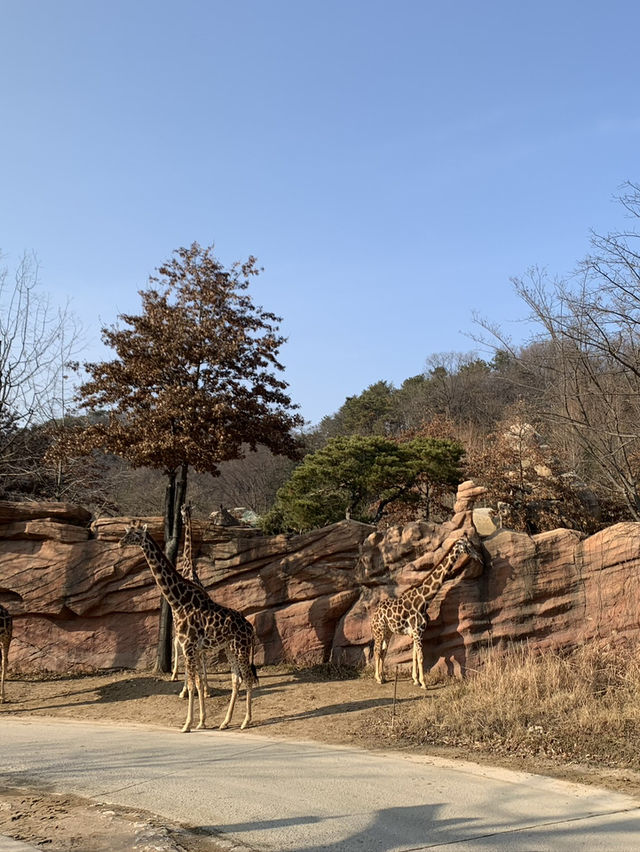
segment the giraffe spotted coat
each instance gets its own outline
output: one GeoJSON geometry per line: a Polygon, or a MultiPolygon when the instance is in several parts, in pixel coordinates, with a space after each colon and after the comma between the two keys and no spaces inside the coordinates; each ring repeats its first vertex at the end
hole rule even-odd
{"type": "MultiPolygon", "coordinates": [[[[204,590],[204,586],[198,576],[193,555],[192,511],[190,503],[181,505],[181,513],[184,529],[184,538],[182,558],[178,564],[178,569],[182,575],[204,590]]],[[[175,615],[172,611],[174,627],[173,648],[173,665],[171,677],[172,682],[177,680],[180,654],[180,643],[175,626],[175,615]]],[[[201,656],[202,669],[201,674],[205,698],[209,696],[209,692],[206,665],[206,657],[204,652],[201,656]]],[[[188,681],[185,667],[184,684],[179,694],[180,698],[185,698],[188,693],[188,681]]]]}
{"type": "Polygon", "coordinates": [[[454,544],[442,561],[434,567],[420,585],[405,592],[396,599],[388,598],[380,602],[374,611],[371,620],[371,626],[374,644],[375,680],[381,684],[384,680],[384,662],[392,634],[402,634],[411,636],[413,640],[412,667],[412,679],[414,684],[426,688],[424,673],[423,648],[423,637],[428,623],[427,606],[445,581],[459,573],[471,557],[482,562],[482,557],[472,544],[467,535],[463,534],[454,544]]]}
{"type": "Polygon", "coordinates": [[[232,690],[227,713],[219,729],[227,728],[232,717],[240,685],[244,684],[246,692],[246,714],[240,728],[245,729],[251,720],[252,691],[258,680],[252,657],[255,634],[252,625],[237,611],[214,602],[204,590],[180,574],[148,532],[146,525],[134,524],[127,528],[119,546],[139,545],[142,549],[157,585],[172,609],[176,631],[185,659],[188,683],[188,702],[187,715],[182,731],[189,732],[192,726],[194,691],[198,692],[199,712],[199,729],[205,727],[206,717],[201,659],[205,650],[224,650],[231,668],[232,690]]]}

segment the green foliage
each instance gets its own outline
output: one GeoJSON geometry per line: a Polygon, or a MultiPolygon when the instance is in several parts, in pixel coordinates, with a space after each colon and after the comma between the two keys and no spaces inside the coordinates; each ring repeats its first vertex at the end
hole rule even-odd
{"type": "Polygon", "coordinates": [[[320,445],[330,438],[349,435],[386,435],[396,430],[398,415],[396,401],[396,390],[390,382],[378,381],[357,395],[347,397],[340,409],[335,414],[324,417],[315,431],[315,444],[320,445]]]}
{"type": "Polygon", "coordinates": [[[426,481],[455,484],[461,480],[460,465],[464,451],[462,446],[453,441],[422,438],[403,443],[379,436],[349,436],[330,439],[323,448],[307,456],[278,493],[275,507],[264,520],[263,528],[270,533],[286,529],[302,531],[348,518],[365,522],[376,522],[382,517],[387,506],[399,500],[420,502],[419,486],[426,481]]]}
{"type": "Polygon", "coordinates": [[[521,396],[523,391],[506,381],[514,369],[506,353],[496,357],[495,362],[488,362],[471,353],[451,353],[429,356],[423,373],[407,378],[398,389],[387,381],[377,381],[357,395],[347,397],[342,406],[332,415],[325,416],[315,429],[307,436],[308,443],[316,450],[330,438],[348,435],[379,435],[387,437],[400,438],[404,432],[419,430],[434,419],[448,419],[463,427],[469,424],[482,431],[490,429],[500,417],[505,406],[521,396]]]}
{"type": "Polygon", "coordinates": [[[259,527],[265,535],[276,535],[286,530],[284,513],[280,505],[276,502],[273,507],[260,517],[259,522],[259,527]]]}
{"type": "Polygon", "coordinates": [[[388,433],[388,421],[393,415],[393,401],[394,389],[392,385],[384,380],[371,385],[359,395],[348,397],[342,408],[342,414],[344,434],[361,435],[383,435],[388,433]]]}
{"type": "Polygon", "coordinates": [[[456,485],[460,482],[461,472],[460,465],[465,451],[461,444],[454,440],[418,437],[403,445],[413,453],[417,480],[421,477],[430,480],[435,483],[456,485]]]}

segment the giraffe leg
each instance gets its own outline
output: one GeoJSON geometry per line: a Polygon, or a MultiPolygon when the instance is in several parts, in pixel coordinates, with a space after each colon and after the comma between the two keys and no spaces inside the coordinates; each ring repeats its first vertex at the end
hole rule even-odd
{"type": "Polygon", "coordinates": [[[198,652],[196,679],[198,693],[199,707],[199,722],[196,729],[198,730],[206,728],[206,712],[203,676],[203,669],[204,665],[202,652],[198,652]]]}
{"type": "Polygon", "coordinates": [[[246,712],[245,717],[241,725],[241,729],[245,729],[251,723],[252,715],[252,693],[253,685],[250,683],[246,683],[246,712]]]}
{"type": "MultiPolygon", "coordinates": [[[[176,634],[174,642],[174,669],[172,675],[171,680],[177,679],[179,650],[181,647],[180,642],[178,637],[176,634]]],[[[179,699],[185,699],[188,694],[188,676],[187,669],[185,664],[184,680],[183,687],[179,695],[179,699]]]]}
{"type": "Polygon", "coordinates": [[[200,719],[199,720],[198,729],[204,728],[205,724],[206,714],[200,681],[198,651],[191,645],[184,647],[183,648],[187,673],[188,687],[188,698],[187,715],[181,732],[187,732],[191,731],[193,721],[194,687],[198,693],[200,719]]]}
{"type": "Polygon", "coordinates": [[[190,663],[186,662],[187,672],[188,697],[187,714],[184,725],[181,732],[190,732],[193,718],[193,693],[194,679],[193,672],[189,671],[190,663]]]}
{"type": "Polygon", "coordinates": [[[239,676],[234,672],[232,672],[232,691],[227,711],[225,718],[218,728],[222,730],[227,728],[232,717],[237,697],[239,685],[239,676]]]}
{"type": "Polygon", "coordinates": [[[252,717],[252,692],[254,687],[258,682],[256,670],[251,661],[254,638],[253,633],[250,638],[250,642],[249,647],[243,648],[238,659],[238,663],[243,683],[244,682],[246,693],[246,708],[245,717],[240,727],[243,729],[250,725],[252,717]]]}
{"type": "Polygon", "coordinates": [[[205,698],[210,697],[210,691],[208,685],[208,680],[205,655],[203,652],[202,657],[202,669],[203,689],[203,693],[205,698]]]}
{"type": "MultiPolygon", "coordinates": [[[[203,652],[201,659],[201,669],[203,689],[203,695],[205,698],[210,697],[210,692],[208,686],[205,657],[203,652]]],[[[183,699],[187,697],[188,689],[186,670],[185,672],[184,684],[183,688],[179,694],[179,698],[183,699]]]]}
{"type": "Polygon", "coordinates": [[[413,676],[413,683],[420,686],[422,689],[426,689],[423,659],[423,647],[422,649],[423,635],[420,631],[414,638],[413,657],[414,655],[413,676]]]}
{"type": "MultiPolygon", "coordinates": [[[[177,681],[178,672],[179,642],[177,635],[173,639],[173,667],[171,676],[170,681],[177,681]]],[[[185,680],[185,690],[182,691],[186,694],[186,677],[185,680]]],[[[179,697],[184,697],[182,692],[179,697]]]]}
{"type": "Polygon", "coordinates": [[[258,682],[255,668],[251,662],[251,651],[253,643],[253,632],[245,636],[246,642],[236,639],[226,650],[226,655],[230,665],[232,680],[232,691],[226,715],[220,726],[220,730],[226,729],[231,721],[240,685],[243,682],[246,690],[246,708],[245,717],[240,727],[244,729],[251,723],[252,713],[252,694],[253,688],[258,682]]]}
{"type": "Polygon", "coordinates": [[[384,684],[384,664],[388,647],[388,643],[386,639],[382,638],[383,639],[376,639],[374,645],[375,673],[375,680],[380,684],[384,684]]]}
{"type": "Polygon", "coordinates": [[[5,703],[5,680],[9,647],[9,643],[4,639],[2,642],[1,655],[2,653],[2,661],[0,681],[0,703],[5,703]]]}

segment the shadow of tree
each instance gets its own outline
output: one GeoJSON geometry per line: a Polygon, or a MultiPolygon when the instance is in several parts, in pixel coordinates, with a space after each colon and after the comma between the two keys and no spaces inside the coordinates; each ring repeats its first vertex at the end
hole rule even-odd
{"type": "MultiPolygon", "coordinates": [[[[359,849],[369,852],[391,852],[402,848],[425,849],[435,845],[469,841],[475,834],[473,829],[478,820],[471,818],[444,819],[438,816],[445,803],[430,803],[425,805],[386,808],[376,811],[370,823],[362,830],[345,838],[317,846],[312,841],[298,846],[286,846],[290,852],[311,852],[320,848],[328,852],[342,852],[359,849]]],[[[302,816],[211,826],[204,826],[200,829],[216,835],[235,835],[271,829],[277,830],[289,827],[317,825],[321,823],[341,820],[350,815],[319,816],[310,814],[302,816]]],[[[246,837],[249,844],[252,838],[246,837]]]]}
{"type": "MultiPolygon", "coordinates": [[[[179,683],[167,681],[153,676],[140,676],[121,681],[79,689],[68,689],[69,678],[60,679],[60,692],[49,694],[46,704],[39,706],[28,706],[28,711],[46,710],[51,708],[78,707],[107,703],[141,699],[156,695],[177,696],[177,687],[179,683]],[[87,694],[87,701],[69,701],[65,703],[57,703],[57,699],[70,698],[87,694]]],[[[218,690],[221,695],[223,690],[218,690]]]]}
{"type": "MultiPolygon", "coordinates": [[[[362,700],[322,706],[287,715],[281,715],[271,720],[260,721],[260,727],[264,727],[278,723],[350,713],[393,705],[393,697],[385,697],[362,700]]],[[[396,699],[396,706],[422,699],[421,695],[414,698],[396,699]]]]}
{"type": "MultiPolygon", "coordinates": [[[[552,821],[533,819],[525,826],[517,820],[504,801],[493,810],[489,822],[480,817],[443,817],[440,812],[449,806],[450,802],[432,802],[418,805],[388,807],[372,812],[368,824],[360,830],[332,842],[314,842],[312,826],[352,817],[361,818],[362,812],[355,814],[307,815],[202,827],[203,831],[218,836],[240,834],[246,842],[251,843],[251,832],[300,826],[299,834],[308,836],[308,841],[297,845],[286,844],[288,852],[315,852],[319,849],[329,852],[354,852],[359,849],[368,852],[397,852],[402,849],[413,850],[439,849],[450,846],[457,848],[520,850],[545,849],[583,849],[585,829],[598,849],[630,849],[629,836],[637,831],[637,816],[635,812],[616,820],[593,824],[590,814],[552,821]],[[601,842],[594,840],[594,836],[601,835],[601,842]]],[[[515,789],[513,797],[520,796],[519,791],[515,789]]]]}

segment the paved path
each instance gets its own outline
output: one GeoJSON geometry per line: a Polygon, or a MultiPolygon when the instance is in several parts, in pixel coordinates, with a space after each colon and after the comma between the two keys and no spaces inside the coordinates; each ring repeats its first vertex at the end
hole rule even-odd
{"type": "Polygon", "coordinates": [[[40,852],[41,848],[39,849],[31,844],[20,841],[16,841],[11,838],[1,835],[0,838],[0,852],[40,852]]]}
{"type": "Polygon", "coordinates": [[[298,852],[333,850],[340,852],[391,852],[395,850],[508,850],[517,852],[600,849],[629,851],[640,848],[640,802],[626,796],[531,775],[432,758],[415,758],[307,743],[274,740],[250,733],[207,731],[184,734],[146,727],[122,727],[5,716],[0,727],[0,783],[78,794],[106,803],[145,809],[181,822],[219,832],[236,848],[298,852]]]}

